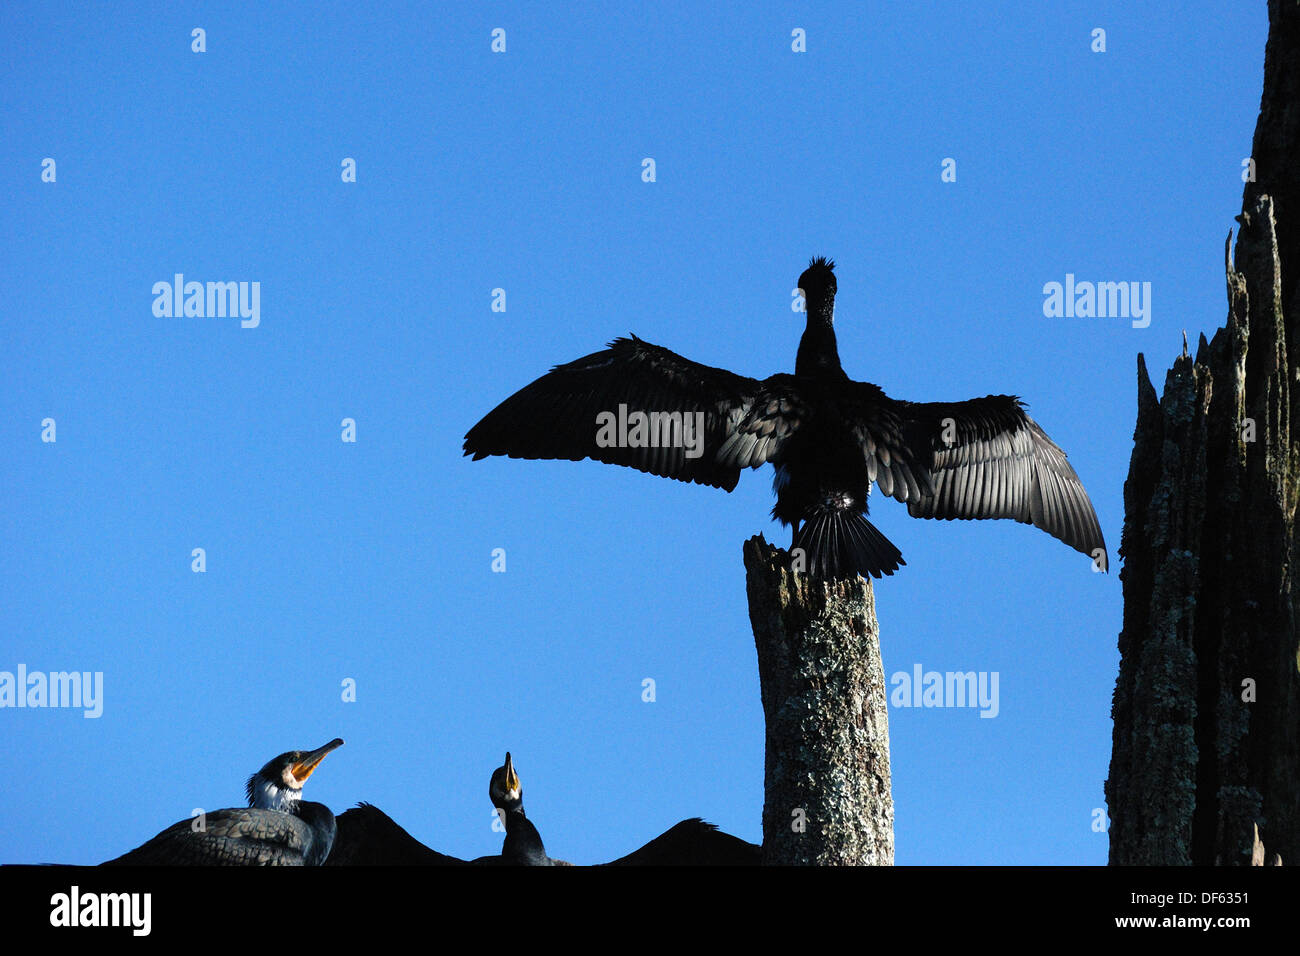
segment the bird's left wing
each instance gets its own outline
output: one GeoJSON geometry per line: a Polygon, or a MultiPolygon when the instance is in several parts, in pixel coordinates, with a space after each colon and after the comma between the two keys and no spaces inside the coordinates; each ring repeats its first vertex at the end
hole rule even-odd
{"type": "Polygon", "coordinates": [[[557,367],[501,403],[470,430],[464,440],[464,452],[476,460],[493,454],[528,459],[594,460],[631,467],[655,475],[732,490],[743,467],[758,467],[769,458],[784,434],[777,397],[770,413],[752,414],[766,394],[763,382],[694,362],[663,348],[633,337],[616,339],[607,349],[557,367]]]}

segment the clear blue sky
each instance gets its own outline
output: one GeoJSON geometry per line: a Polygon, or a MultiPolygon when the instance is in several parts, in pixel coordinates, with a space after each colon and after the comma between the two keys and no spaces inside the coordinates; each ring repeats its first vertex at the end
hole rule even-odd
{"type": "MultiPolygon", "coordinates": [[[[749,840],[761,839],[763,723],[740,551],[752,533],[789,543],[769,518],[771,470],[746,474],[732,495],[602,465],[462,459],[462,434],[499,401],[546,370],[631,331],[696,360],[756,376],[791,370],[801,327],[789,294],[810,255],[838,260],[838,341],[847,371],[913,401],[1013,392],[1072,457],[1115,554],[1135,410],[1135,354],[1143,349],[1160,378],[1182,341],[1223,323],[1223,241],[1236,215],[1260,96],[1265,3],[751,3],[703,13],[693,3],[557,10],[554,4],[256,5],[6,3],[0,10],[0,167],[5,177],[0,264],[0,669],[103,671],[105,712],[0,709],[0,862],[97,862],[134,846],[193,809],[241,805],[244,778],[277,752],[345,737],[306,790],[338,811],[366,799],[439,851],[468,856],[498,852],[486,783],[508,748],[514,753],[530,810],[552,855],[590,863],[624,854],[684,817],[700,815],[749,840]],[[152,286],[173,277],[261,282],[261,321],[154,317],[152,286]],[[1152,282],[1152,322],[1043,316],[1043,284],[1079,279],[1152,282]],[[206,29],[207,53],[190,52],[192,28],[206,29]],[[1090,51],[1092,28],[1107,30],[1107,52],[1090,51]],[[506,548],[507,573],[491,572],[492,549],[506,548]],[[957,182],[939,181],[944,158],[957,159],[957,182]],[[339,440],[344,417],[356,419],[357,443],[339,440]],[[807,53],[791,52],[792,29],[807,30],[807,53]],[[42,419],[56,419],[57,443],[41,442],[42,419]],[[344,158],[357,160],[358,182],[340,181],[344,158]],[[489,50],[494,27],[506,29],[506,53],[489,50]],[[206,548],[207,572],[190,571],[195,547],[206,548]],[[57,182],[40,181],[44,158],[57,161],[57,182]],[[506,289],[507,312],[492,312],[492,289],[506,289]],[[641,181],[643,158],[656,160],[657,182],[641,181]]],[[[890,710],[898,863],[1104,863],[1107,838],[1089,828],[1107,772],[1121,602],[1118,558],[1107,577],[1047,534],[1014,523],[925,523],[876,495],[872,518],[904,552],[908,567],[876,588],[886,671],[998,671],[1001,710],[890,710]]]]}

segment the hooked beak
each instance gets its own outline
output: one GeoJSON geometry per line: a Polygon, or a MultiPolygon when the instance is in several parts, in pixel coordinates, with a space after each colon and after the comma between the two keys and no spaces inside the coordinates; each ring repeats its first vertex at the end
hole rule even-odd
{"type": "Polygon", "coordinates": [[[301,760],[291,766],[290,770],[295,779],[301,784],[308,779],[323,759],[330,753],[344,744],[343,739],[336,738],[325,745],[303,756],[301,760]]]}

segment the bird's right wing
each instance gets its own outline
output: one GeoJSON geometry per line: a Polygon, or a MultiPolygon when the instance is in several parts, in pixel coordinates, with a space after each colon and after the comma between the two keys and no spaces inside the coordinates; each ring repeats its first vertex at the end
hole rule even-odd
{"type": "Polygon", "coordinates": [[[463,865],[466,861],[434,851],[417,840],[385,813],[372,805],[364,803],[344,812],[336,818],[337,832],[330,854],[324,866],[403,866],[426,865],[463,865]]]}
{"type": "Polygon", "coordinates": [[[181,866],[187,865],[232,866],[267,866],[302,865],[313,838],[310,828],[301,820],[289,813],[251,808],[215,810],[204,817],[201,830],[195,830],[196,820],[182,820],[172,825],[138,848],[110,861],[107,865],[181,866]]]}
{"type": "Polygon", "coordinates": [[[697,363],[634,337],[616,339],[607,349],[557,367],[501,403],[472,428],[465,437],[464,452],[476,460],[493,454],[528,459],[594,460],[635,468],[655,475],[733,490],[742,467],[756,467],[768,459],[779,438],[769,423],[767,432],[729,444],[763,392],[763,382],[697,363]]]}

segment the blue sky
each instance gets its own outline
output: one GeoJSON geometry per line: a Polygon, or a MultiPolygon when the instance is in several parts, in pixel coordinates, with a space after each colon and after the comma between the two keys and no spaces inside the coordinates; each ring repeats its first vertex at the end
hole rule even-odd
{"type": "MultiPolygon", "coordinates": [[[[789,543],[770,519],[770,470],[745,475],[732,495],[598,464],[462,459],[462,434],[495,404],[548,369],[631,332],[699,361],[756,376],[791,370],[802,325],[789,296],[810,255],[838,260],[837,334],[846,371],[913,401],[1014,392],[1068,454],[1092,496],[1114,557],[1134,420],[1136,352],[1161,376],[1182,342],[1224,321],[1223,241],[1236,215],[1260,96],[1266,5],[1089,3],[737,4],[702,13],[689,3],[556,10],[552,4],[313,4],[19,4],[0,7],[0,166],[9,182],[0,223],[0,337],[0,670],[103,672],[103,716],[62,709],[0,709],[0,862],[95,862],[129,849],[194,809],[241,805],[243,780],[275,753],[344,737],[306,789],[336,810],[373,801],[433,848],[465,857],[498,852],[486,782],[509,749],[550,854],[585,863],[619,857],[688,815],[761,839],[763,724],[740,552],[752,533],[789,543]],[[1043,285],[1078,279],[1151,282],[1152,322],[1044,316],[1043,285]],[[154,316],[152,286],[178,273],[202,281],[259,281],[261,320],[154,316]],[[206,29],[206,53],[191,52],[192,28],[206,29]],[[342,419],[356,420],[357,442],[340,441],[342,419]],[[191,549],[206,549],[206,572],[191,571],[191,549]],[[1106,53],[1089,50],[1095,27],[1106,29],[1106,53]],[[806,30],[807,53],[792,52],[792,29],[806,30]],[[505,548],[506,573],[492,573],[492,549],[505,548]],[[939,179],[947,157],[957,160],[956,183],[939,179]],[[506,52],[489,49],[495,27],[506,30],[506,52]],[[657,182],[642,182],[643,158],[655,159],[657,182]],[[57,442],[41,441],[43,419],[55,419],[57,442]]],[[[903,550],[908,567],[876,587],[885,669],[998,672],[1001,710],[890,710],[898,863],[1104,863],[1107,837],[1090,829],[1107,771],[1121,601],[1117,557],[1108,576],[1044,533],[1008,522],[924,523],[875,495],[872,520],[903,550]]]]}

